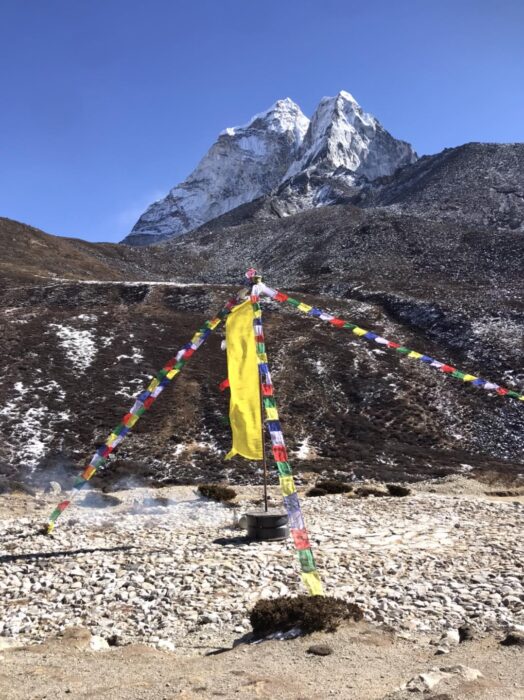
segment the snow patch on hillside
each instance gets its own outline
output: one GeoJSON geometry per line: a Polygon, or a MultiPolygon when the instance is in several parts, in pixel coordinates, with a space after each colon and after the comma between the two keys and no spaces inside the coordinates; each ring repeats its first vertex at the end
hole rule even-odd
{"type": "MultiPolygon", "coordinates": [[[[32,388],[26,386],[21,382],[16,382],[13,387],[12,398],[0,410],[0,415],[6,424],[10,424],[9,439],[8,445],[11,453],[11,459],[15,462],[34,469],[45,455],[49,444],[55,438],[55,431],[50,422],[67,420],[70,416],[67,410],[52,415],[47,407],[35,402],[36,394],[32,388]],[[31,399],[33,405],[28,406],[25,401],[31,399]]],[[[50,386],[49,390],[53,391],[56,387],[50,386]]]]}
{"type": "Polygon", "coordinates": [[[67,358],[78,372],[84,372],[87,367],[91,365],[95,358],[97,353],[96,344],[91,330],[82,330],[69,326],[58,324],[50,324],[50,328],[54,329],[60,341],[60,345],[65,351],[67,358]]]}

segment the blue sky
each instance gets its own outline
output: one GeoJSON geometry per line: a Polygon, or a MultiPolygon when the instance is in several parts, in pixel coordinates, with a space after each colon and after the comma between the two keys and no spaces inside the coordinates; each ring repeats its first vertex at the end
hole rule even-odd
{"type": "Polygon", "coordinates": [[[17,219],[52,233],[99,241],[120,241],[146,206],[184,178],[224,127],[246,122],[278,99],[289,95],[309,117],[321,97],[346,89],[395,136],[410,141],[421,155],[469,141],[522,141],[524,120],[524,2],[520,0],[375,0],[371,3],[349,0],[51,0],[0,0],[0,215],[17,219]]]}

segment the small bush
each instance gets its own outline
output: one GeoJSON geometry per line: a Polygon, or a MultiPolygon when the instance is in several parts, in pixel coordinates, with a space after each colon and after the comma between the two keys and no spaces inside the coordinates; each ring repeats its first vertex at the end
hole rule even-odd
{"type": "Polygon", "coordinates": [[[407,496],[411,494],[411,490],[407,487],[397,484],[387,484],[386,486],[388,490],[389,495],[397,497],[403,497],[407,496]]]}
{"type": "Polygon", "coordinates": [[[233,500],[237,494],[235,490],[227,486],[219,484],[202,484],[198,486],[198,492],[205,497],[218,502],[227,502],[233,500]]]}
{"type": "Polygon", "coordinates": [[[300,628],[303,633],[309,634],[315,631],[324,631],[332,632],[336,630],[342,622],[349,620],[360,621],[363,617],[363,613],[359,606],[337,598],[330,597],[301,595],[296,597],[284,597],[268,600],[259,600],[250,614],[250,620],[255,636],[263,637],[276,632],[284,632],[294,628],[300,628]]]}
{"type": "Polygon", "coordinates": [[[309,497],[318,497],[327,495],[327,491],[322,488],[317,487],[315,486],[310,489],[306,492],[306,496],[309,497]]]}
{"type": "Polygon", "coordinates": [[[389,496],[388,492],[378,487],[370,486],[362,486],[355,490],[355,493],[357,496],[362,498],[366,498],[370,496],[380,497],[389,496]]]}
{"type": "Polygon", "coordinates": [[[324,480],[316,483],[316,488],[319,488],[330,494],[338,494],[351,492],[354,487],[350,484],[344,482],[336,480],[324,480]]]}
{"type": "Polygon", "coordinates": [[[516,489],[498,490],[494,490],[486,491],[484,495],[499,497],[515,497],[523,495],[524,491],[518,488],[516,489]]]}

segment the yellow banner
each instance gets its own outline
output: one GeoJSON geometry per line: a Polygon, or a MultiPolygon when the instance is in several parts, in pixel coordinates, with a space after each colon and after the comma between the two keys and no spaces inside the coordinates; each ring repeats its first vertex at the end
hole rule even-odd
{"type": "Polygon", "coordinates": [[[229,385],[230,385],[230,409],[229,414],[232,433],[232,448],[225,459],[229,459],[237,454],[247,459],[254,460],[262,460],[262,425],[260,399],[258,362],[257,358],[253,326],[254,312],[249,299],[233,309],[226,321],[226,343],[229,385]]]}

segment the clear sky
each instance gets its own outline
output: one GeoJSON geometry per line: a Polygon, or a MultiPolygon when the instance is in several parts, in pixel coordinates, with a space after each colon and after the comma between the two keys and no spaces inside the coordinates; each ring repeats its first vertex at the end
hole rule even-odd
{"type": "Polygon", "coordinates": [[[470,141],[524,141],[524,0],[200,0],[0,0],[0,213],[52,233],[100,241],[121,241],[145,207],[184,179],[224,127],[242,123],[280,98],[290,96],[309,117],[322,96],[347,90],[395,136],[410,141],[421,155],[470,141]]]}

